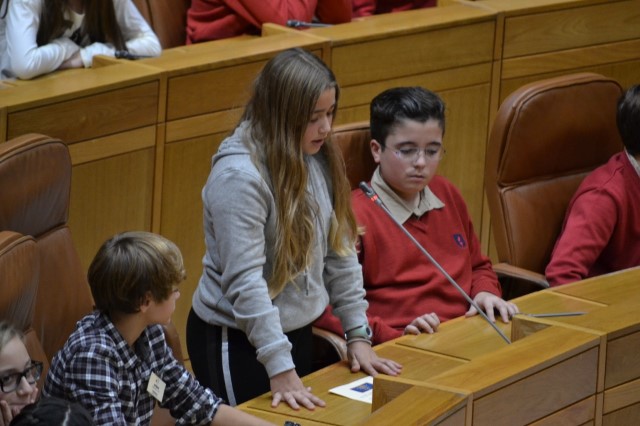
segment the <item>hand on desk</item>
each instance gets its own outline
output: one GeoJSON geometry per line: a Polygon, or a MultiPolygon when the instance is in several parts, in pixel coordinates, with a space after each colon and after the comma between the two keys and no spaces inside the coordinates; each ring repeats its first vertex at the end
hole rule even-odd
{"type": "Polygon", "coordinates": [[[379,358],[369,343],[362,341],[357,341],[347,344],[347,352],[352,372],[362,371],[372,376],[376,376],[378,372],[393,376],[397,376],[402,371],[402,365],[394,361],[382,358],[379,358]]]}
{"type": "Polygon", "coordinates": [[[316,406],[325,407],[325,402],[311,393],[311,388],[304,385],[294,369],[273,376],[270,380],[270,384],[272,395],[272,407],[277,407],[280,402],[284,401],[292,408],[296,410],[300,408],[300,404],[312,411],[316,406]]]}
{"type": "Polygon", "coordinates": [[[431,313],[422,315],[413,320],[410,324],[405,327],[403,334],[405,335],[410,334],[417,335],[423,332],[431,334],[437,331],[440,321],[436,313],[431,313]]]}
{"type": "MultiPolygon", "coordinates": [[[[508,323],[510,318],[519,312],[518,308],[515,304],[508,302],[493,294],[488,292],[480,292],[475,296],[474,301],[480,308],[484,310],[488,318],[493,322],[495,322],[494,309],[497,309],[503,322],[508,323]]],[[[477,311],[472,305],[465,315],[467,317],[473,316],[479,313],[477,311]]]]}

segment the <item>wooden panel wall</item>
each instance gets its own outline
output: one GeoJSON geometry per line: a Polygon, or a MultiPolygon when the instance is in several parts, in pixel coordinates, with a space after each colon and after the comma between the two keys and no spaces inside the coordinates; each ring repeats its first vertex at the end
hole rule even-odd
{"type": "Polygon", "coordinates": [[[151,230],[151,220],[157,113],[159,102],[159,74],[130,62],[113,63],[91,70],[76,70],[48,75],[32,81],[7,82],[11,86],[3,91],[0,102],[6,105],[0,142],[25,133],[40,133],[59,138],[69,145],[73,167],[69,223],[83,265],[87,268],[102,241],[115,233],[127,230],[151,230]]]}

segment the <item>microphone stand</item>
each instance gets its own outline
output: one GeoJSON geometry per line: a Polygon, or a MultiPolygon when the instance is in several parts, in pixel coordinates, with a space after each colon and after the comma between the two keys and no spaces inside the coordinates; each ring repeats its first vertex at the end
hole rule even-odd
{"type": "Polygon", "coordinates": [[[393,217],[391,213],[378,197],[375,191],[365,182],[361,182],[359,185],[360,188],[368,198],[382,209],[403,232],[415,245],[462,295],[470,305],[474,307],[487,323],[493,327],[493,328],[507,344],[511,344],[510,339],[489,319],[485,313],[469,296],[427,251],[406,229],[406,228],[393,217]]]}

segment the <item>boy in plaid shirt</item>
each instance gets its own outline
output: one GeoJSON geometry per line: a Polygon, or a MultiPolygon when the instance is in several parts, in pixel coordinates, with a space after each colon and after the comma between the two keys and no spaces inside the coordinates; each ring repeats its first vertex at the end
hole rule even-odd
{"type": "Polygon", "coordinates": [[[182,257],[178,248],[170,241],[158,235],[145,232],[129,232],[114,236],[102,245],[91,264],[88,277],[97,310],[81,319],[61,351],[54,357],[45,385],[44,394],[78,402],[90,411],[97,425],[149,425],[157,399],[161,407],[169,409],[177,425],[226,424],[264,425],[268,423],[226,405],[208,389],[203,387],[174,357],[166,342],[161,324],[169,322],[179,295],[178,285],[185,277],[182,257]]]}

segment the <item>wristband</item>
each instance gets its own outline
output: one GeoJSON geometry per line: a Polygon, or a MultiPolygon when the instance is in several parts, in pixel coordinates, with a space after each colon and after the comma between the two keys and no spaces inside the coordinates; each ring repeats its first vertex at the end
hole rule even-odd
{"type": "Polygon", "coordinates": [[[360,341],[368,343],[370,345],[372,345],[372,341],[369,339],[364,338],[360,337],[356,337],[352,338],[347,341],[347,345],[351,344],[351,343],[360,341]]]}
{"type": "Polygon", "coordinates": [[[345,338],[347,341],[347,343],[358,340],[371,342],[372,338],[372,333],[371,329],[368,324],[363,324],[345,332],[345,338]]]}

